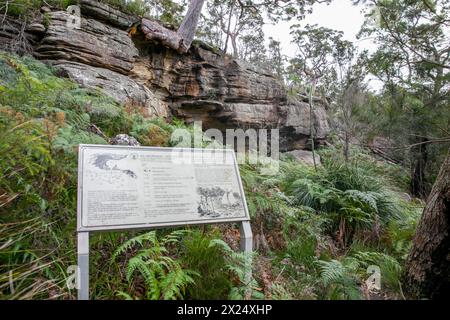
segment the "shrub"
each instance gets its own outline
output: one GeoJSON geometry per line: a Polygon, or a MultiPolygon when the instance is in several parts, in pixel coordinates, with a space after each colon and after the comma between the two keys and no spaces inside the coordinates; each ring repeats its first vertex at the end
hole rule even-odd
{"type": "Polygon", "coordinates": [[[359,262],[356,260],[351,258],[347,258],[342,261],[335,260],[325,261],[318,261],[320,268],[321,278],[326,290],[324,298],[328,299],[337,300],[349,299],[352,300],[357,300],[361,299],[361,292],[358,283],[358,279],[355,275],[355,273],[359,268],[359,262]]]}
{"type": "MultiPolygon", "coordinates": [[[[179,238],[184,234],[184,231],[175,231],[160,240],[157,238],[155,230],[135,237],[127,241],[118,247],[113,256],[113,260],[119,255],[127,252],[133,249],[137,249],[134,254],[128,261],[126,269],[126,278],[129,282],[136,280],[135,275],[136,271],[142,278],[146,286],[145,299],[156,300],[162,299],[169,300],[183,298],[186,288],[190,284],[194,283],[193,276],[197,274],[191,270],[183,269],[179,262],[168,255],[167,246],[179,242],[179,238]]],[[[130,296],[122,291],[118,294],[129,298],[130,296]]]]}
{"type": "Polygon", "coordinates": [[[211,245],[211,241],[219,237],[218,233],[208,233],[194,230],[185,237],[181,243],[181,259],[189,268],[198,272],[199,276],[194,278],[196,282],[187,288],[187,296],[191,299],[225,299],[228,295],[232,287],[232,283],[226,268],[226,260],[220,247],[211,245]]]}
{"type": "MultiPolygon", "coordinates": [[[[127,240],[127,235],[120,233],[98,233],[91,237],[92,263],[98,266],[91,275],[92,297],[109,298],[116,296],[123,298],[170,299],[263,298],[261,291],[274,298],[288,297],[299,298],[356,299],[361,297],[358,284],[367,277],[366,268],[373,263],[381,268],[383,289],[398,296],[401,291],[398,280],[402,264],[409,250],[416,225],[423,204],[415,201],[407,202],[400,199],[395,192],[402,184],[385,177],[398,169],[387,165],[385,169],[365,153],[353,150],[353,161],[346,163],[330,149],[321,151],[324,165],[315,170],[288,157],[281,158],[278,174],[270,176],[262,175],[262,169],[276,168],[273,162],[239,165],[252,221],[252,227],[264,254],[258,261],[266,261],[260,278],[264,286],[262,290],[254,278],[247,278],[250,256],[234,251],[214,232],[207,228],[162,233],[148,232],[127,240]],[[271,270],[277,277],[271,280],[271,270]],[[115,250],[114,261],[109,259],[115,250]]],[[[76,150],[79,143],[107,143],[109,138],[119,133],[130,133],[145,145],[172,146],[178,142],[169,140],[172,134],[178,128],[186,129],[192,135],[196,129],[175,119],[170,124],[161,119],[149,119],[134,111],[125,109],[97,90],[85,90],[69,80],[56,77],[54,70],[31,58],[0,53],[0,243],[0,298],[73,298],[73,293],[64,286],[66,267],[76,263],[74,238],[77,188],[76,183],[77,173],[76,150]]],[[[187,147],[193,146],[192,141],[185,141],[187,147]]]]}
{"type": "MultiPolygon", "coordinates": [[[[39,8],[45,5],[49,5],[61,9],[66,9],[69,5],[78,4],[79,0],[12,0],[9,4],[7,12],[4,7],[2,11],[6,12],[8,15],[19,17],[23,17],[32,15],[39,10],[39,8]]],[[[147,13],[148,9],[146,2],[142,0],[133,0],[129,1],[125,0],[101,0],[101,2],[105,3],[122,11],[122,12],[134,15],[142,16],[147,13]]]]}

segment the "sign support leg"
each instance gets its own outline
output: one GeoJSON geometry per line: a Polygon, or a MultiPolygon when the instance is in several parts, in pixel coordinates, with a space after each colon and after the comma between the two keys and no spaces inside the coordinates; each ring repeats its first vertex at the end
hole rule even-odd
{"type": "Polygon", "coordinates": [[[78,300],[89,300],[89,232],[78,232],[78,280],[78,300]]]}
{"type": "Polygon", "coordinates": [[[251,227],[249,221],[242,221],[240,224],[240,248],[242,252],[248,253],[252,252],[253,248],[252,249],[253,243],[253,239],[251,227]]]}
{"type": "MultiPolygon", "coordinates": [[[[250,255],[253,250],[253,238],[252,233],[251,226],[249,221],[242,221],[240,224],[240,247],[241,251],[245,253],[250,255]]],[[[252,291],[250,286],[252,277],[252,257],[250,256],[245,262],[245,266],[246,271],[244,280],[247,285],[246,295],[246,299],[251,299],[251,293],[252,291]]]]}

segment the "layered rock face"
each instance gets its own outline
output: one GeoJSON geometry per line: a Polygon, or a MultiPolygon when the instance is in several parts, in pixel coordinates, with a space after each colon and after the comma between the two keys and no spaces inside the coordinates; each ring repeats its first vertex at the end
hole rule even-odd
{"type": "MultiPolygon", "coordinates": [[[[194,44],[187,54],[180,54],[157,43],[150,43],[137,33],[132,37],[128,36],[127,29],[137,19],[93,0],[82,0],[80,5],[82,14],[80,28],[74,28],[67,22],[71,15],[65,11],[55,11],[47,14],[48,23],[38,42],[34,45],[36,57],[57,67],[67,76],[86,87],[100,89],[120,103],[143,106],[149,114],[168,118],[173,116],[183,119],[187,122],[202,121],[204,128],[232,129],[265,128],[280,128],[280,146],[283,151],[307,148],[310,129],[310,118],[308,104],[302,101],[290,101],[284,88],[270,72],[231,58],[215,51],[202,44],[194,44]]],[[[314,118],[317,143],[323,142],[329,131],[326,113],[322,106],[316,104],[314,118]]]]}

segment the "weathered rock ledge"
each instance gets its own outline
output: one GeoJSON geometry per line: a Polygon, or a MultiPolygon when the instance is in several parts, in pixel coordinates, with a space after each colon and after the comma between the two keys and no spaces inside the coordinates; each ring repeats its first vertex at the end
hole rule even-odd
{"type": "MultiPolygon", "coordinates": [[[[205,128],[280,128],[280,145],[283,150],[302,149],[307,147],[310,128],[310,118],[308,105],[301,101],[291,101],[282,85],[268,72],[214,51],[201,44],[194,44],[187,54],[180,54],[157,43],[150,43],[137,33],[130,37],[126,30],[136,19],[97,1],[84,0],[80,2],[82,16],[80,29],[72,28],[66,23],[70,15],[65,11],[48,12],[45,25],[35,21],[32,29],[38,30],[39,35],[28,33],[36,57],[59,68],[63,73],[85,87],[101,89],[120,103],[140,105],[146,108],[149,114],[165,117],[175,116],[188,122],[201,120],[205,128]]],[[[315,126],[317,143],[324,141],[329,131],[329,127],[325,110],[320,104],[315,107],[315,126]]],[[[12,39],[11,31],[4,28],[0,30],[0,41],[5,42],[12,39]]]]}

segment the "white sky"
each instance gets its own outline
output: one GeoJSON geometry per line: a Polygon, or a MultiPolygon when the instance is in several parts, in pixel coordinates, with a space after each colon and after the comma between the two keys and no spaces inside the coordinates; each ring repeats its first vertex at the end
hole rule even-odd
{"type": "Polygon", "coordinates": [[[353,42],[360,49],[367,49],[372,51],[377,47],[369,40],[363,40],[359,41],[355,38],[364,21],[364,15],[362,12],[363,6],[353,6],[350,0],[333,0],[331,4],[314,4],[312,14],[307,14],[305,19],[300,21],[282,22],[275,24],[266,24],[263,29],[267,39],[271,37],[280,42],[284,54],[292,58],[295,54],[295,45],[291,44],[290,25],[298,23],[302,26],[309,24],[313,24],[344,32],[344,39],[353,42]]]}
{"type": "MultiPolygon", "coordinates": [[[[353,42],[360,52],[366,49],[370,52],[374,52],[377,46],[369,39],[362,39],[358,40],[356,37],[365,20],[363,11],[364,6],[353,6],[351,0],[333,0],[329,5],[323,4],[314,4],[312,13],[306,15],[305,19],[300,21],[280,22],[276,24],[265,24],[263,28],[266,38],[266,44],[268,44],[268,38],[271,37],[275,40],[280,41],[282,52],[289,58],[294,57],[296,52],[296,46],[291,43],[290,25],[298,23],[302,26],[309,24],[314,24],[336,30],[343,31],[343,35],[344,39],[353,42]]],[[[369,74],[366,79],[370,88],[374,91],[379,91],[382,87],[382,83],[369,74]]]]}

